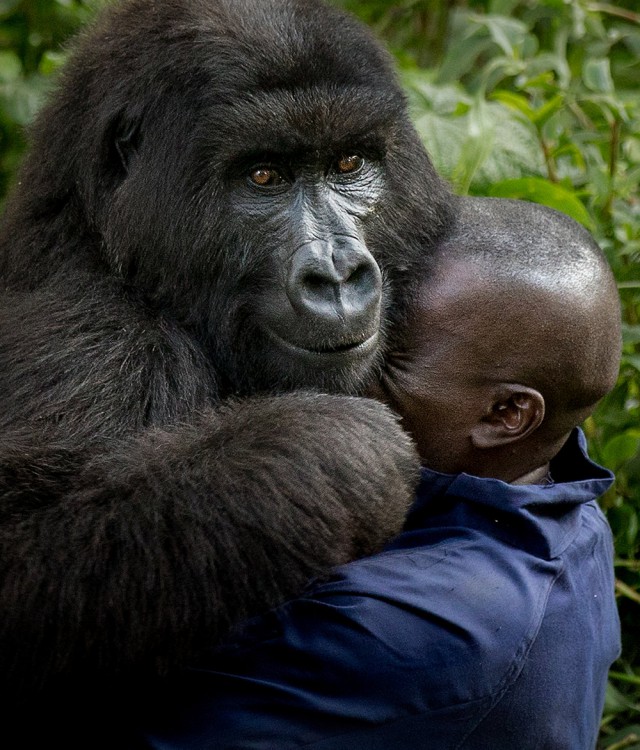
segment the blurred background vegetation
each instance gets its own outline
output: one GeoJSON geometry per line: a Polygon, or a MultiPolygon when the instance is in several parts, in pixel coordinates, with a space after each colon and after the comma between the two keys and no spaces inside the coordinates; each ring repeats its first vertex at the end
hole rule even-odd
{"type": "MultiPolygon", "coordinates": [[[[612,4],[582,0],[332,0],[366,20],[395,54],[417,127],[439,171],[450,180],[457,192],[527,199],[563,210],[591,230],[607,254],[619,283],[624,323],[624,355],[618,385],[586,425],[592,456],[617,472],[616,486],[601,500],[615,534],[617,593],[623,628],[623,654],[612,670],[599,747],[611,750],[640,750],[640,194],[640,8],[637,0],[612,4]]],[[[65,56],[65,41],[93,15],[101,0],[0,0],[0,203],[8,188],[25,145],[25,131],[65,56]]]]}

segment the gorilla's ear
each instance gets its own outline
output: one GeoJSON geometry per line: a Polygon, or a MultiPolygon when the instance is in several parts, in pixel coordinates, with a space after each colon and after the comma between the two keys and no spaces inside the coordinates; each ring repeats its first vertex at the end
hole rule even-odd
{"type": "Polygon", "coordinates": [[[502,383],[498,385],[493,394],[492,399],[483,417],[472,429],[470,437],[474,447],[480,449],[496,448],[525,438],[539,427],[545,416],[545,401],[540,392],[530,387],[519,384],[502,383]]]}
{"type": "Polygon", "coordinates": [[[109,136],[110,144],[110,163],[117,174],[122,178],[126,177],[139,148],[141,137],[141,124],[139,119],[132,119],[123,115],[115,120],[110,130],[109,136]]]}

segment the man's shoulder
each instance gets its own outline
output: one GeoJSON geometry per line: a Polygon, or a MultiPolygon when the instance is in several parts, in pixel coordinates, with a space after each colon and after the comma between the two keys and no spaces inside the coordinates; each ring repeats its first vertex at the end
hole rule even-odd
{"type": "Polygon", "coordinates": [[[559,561],[536,561],[482,534],[467,529],[440,541],[412,549],[395,549],[343,567],[329,580],[318,584],[304,596],[276,610],[278,637],[285,644],[295,643],[303,659],[315,651],[320,660],[323,653],[335,654],[337,644],[341,655],[332,661],[352,679],[368,683],[368,692],[378,687],[388,696],[390,684],[396,681],[398,694],[410,692],[412,675],[418,675],[421,693],[429,702],[428,710],[457,703],[487,698],[501,691],[535,637],[544,614],[547,597],[560,568],[559,561]],[[483,668],[470,673],[469,664],[483,664],[483,668]]]}

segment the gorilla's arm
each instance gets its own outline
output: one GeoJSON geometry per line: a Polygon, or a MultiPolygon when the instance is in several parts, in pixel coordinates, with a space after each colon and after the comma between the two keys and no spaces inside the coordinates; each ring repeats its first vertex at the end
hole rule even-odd
{"type": "MultiPolygon", "coordinates": [[[[113,309],[103,295],[99,315],[88,315],[87,305],[96,306],[96,289],[91,299],[48,308],[46,323],[34,321],[37,293],[2,310],[1,345],[10,365],[2,377],[50,375],[49,402],[40,403],[41,418],[28,413],[29,431],[8,424],[0,440],[0,652],[3,687],[14,694],[32,690],[55,676],[85,671],[165,670],[223,637],[235,623],[300,591],[310,579],[347,560],[373,551],[398,530],[412,495],[416,469],[415,451],[389,410],[367,399],[301,393],[228,402],[214,408],[203,406],[178,421],[170,392],[176,389],[148,362],[162,342],[166,359],[178,364],[183,356],[174,334],[136,348],[127,335],[143,336],[134,318],[121,323],[121,349],[112,320],[123,311],[113,309]],[[128,401],[118,408],[108,400],[108,393],[127,393],[129,381],[150,367],[155,376],[153,405],[141,401],[137,408],[128,401]],[[64,377],[68,411],[55,396],[64,377]],[[119,434],[114,427],[123,423],[122,410],[126,410],[130,434],[119,434]],[[91,341],[104,340],[107,329],[112,337],[110,346],[91,347],[91,341]],[[87,439],[101,417],[103,426],[98,440],[87,439]],[[75,342],[75,364],[66,361],[71,337],[75,342]],[[155,414],[150,427],[133,428],[149,420],[149,411],[155,414]],[[170,426],[161,426],[163,408],[170,426]],[[108,351],[108,362],[95,359],[108,351]]],[[[13,424],[19,424],[20,397],[4,406],[13,424]]]]}

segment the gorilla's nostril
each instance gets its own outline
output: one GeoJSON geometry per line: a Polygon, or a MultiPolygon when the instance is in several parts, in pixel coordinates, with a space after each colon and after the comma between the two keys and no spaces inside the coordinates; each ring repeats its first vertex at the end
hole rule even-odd
{"type": "Polygon", "coordinates": [[[328,290],[328,288],[332,287],[334,283],[332,280],[329,280],[325,277],[315,273],[311,273],[304,276],[303,283],[310,291],[320,293],[328,290]]]}
{"type": "Polygon", "coordinates": [[[377,288],[377,277],[370,265],[362,263],[341,277],[336,274],[332,275],[325,275],[315,272],[307,273],[302,280],[302,295],[308,295],[318,300],[339,304],[344,301],[345,296],[351,299],[366,298],[372,291],[375,295],[377,288]]]}
{"type": "Polygon", "coordinates": [[[375,277],[370,266],[366,264],[362,264],[357,267],[354,270],[348,278],[348,283],[358,290],[365,291],[370,284],[375,283],[375,277]]]}

